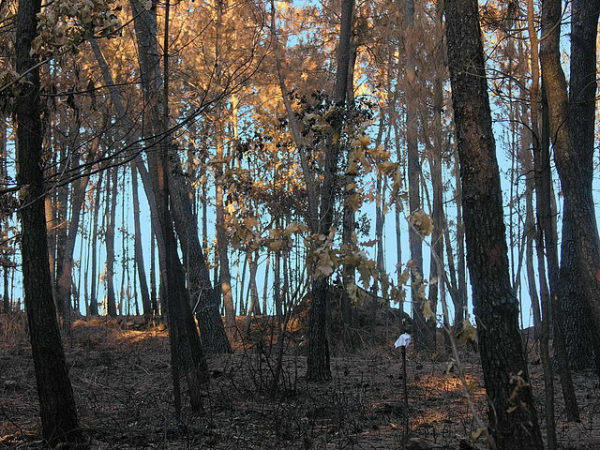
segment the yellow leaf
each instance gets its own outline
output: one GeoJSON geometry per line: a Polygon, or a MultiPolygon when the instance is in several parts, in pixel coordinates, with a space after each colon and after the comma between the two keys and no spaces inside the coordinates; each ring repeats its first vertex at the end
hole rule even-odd
{"type": "Polygon", "coordinates": [[[236,212],[236,208],[233,203],[228,203],[225,208],[227,213],[231,215],[232,215],[236,212]]]}
{"type": "Polygon", "coordinates": [[[396,188],[399,190],[402,186],[402,180],[403,182],[402,173],[400,167],[398,166],[397,170],[394,176],[394,178],[393,185],[394,183],[394,188],[396,188]]]}
{"type": "Polygon", "coordinates": [[[424,318],[427,320],[435,318],[435,315],[432,309],[432,306],[431,301],[428,300],[423,302],[422,310],[424,318]]]}
{"type": "Polygon", "coordinates": [[[18,196],[20,200],[24,200],[28,199],[29,195],[29,185],[24,185],[19,189],[18,194],[18,196]]]}
{"type": "Polygon", "coordinates": [[[366,247],[373,247],[376,243],[377,245],[378,240],[374,239],[376,240],[372,240],[365,242],[364,242],[360,244],[366,247]]]}
{"type": "Polygon", "coordinates": [[[427,214],[420,210],[410,214],[409,221],[414,228],[424,237],[430,235],[433,231],[433,221],[431,217],[427,214]]]}
{"type": "Polygon", "coordinates": [[[368,286],[371,279],[375,270],[375,261],[363,258],[357,269],[359,271],[361,280],[364,286],[368,286]]]}
{"type": "Polygon", "coordinates": [[[281,250],[284,246],[285,245],[285,241],[281,240],[275,240],[270,242],[269,243],[269,249],[276,252],[281,250]]]}
{"type": "Polygon", "coordinates": [[[392,293],[392,299],[393,297],[395,303],[399,303],[404,301],[406,297],[406,291],[402,289],[393,288],[392,293]]]}
{"type": "Polygon", "coordinates": [[[385,273],[381,273],[380,277],[380,281],[382,294],[383,297],[387,297],[388,293],[388,290],[390,285],[388,275],[385,273]]]}
{"type": "Polygon", "coordinates": [[[468,341],[472,341],[477,342],[477,336],[476,329],[471,323],[468,318],[463,321],[462,328],[457,337],[458,337],[461,343],[464,344],[468,341]]]}
{"type": "Polygon", "coordinates": [[[349,254],[344,257],[343,262],[346,265],[351,267],[355,267],[359,265],[362,260],[361,256],[357,254],[349,254]]]}
{"type": "Polygon", "coordinates": [[[271,229],[270,231],[269,229],[269,234],[270,238],[275,239],[279,239],[283,234],[282,230],[276,229],[271,229]]]}
{"type": "Polygon", "coordinates": [[[345,205],[351,208],[352,208],[353,211],[357,211],[362,206],[363,202],[361,194],[357,193],[347,197],[344,202],[345,205]]]}
{"type": "Polygon", "coordinates": [[[353,176],[354,176],[358,175],[359,171],[359,167],[356,160],[352,159],[348,164],[348,167],[346,171],[346,175],[353,176]]]}
{"type": "Polygon", "coordinates": [[[283,233],[284,235],[288,236],[294,233],[297,233],[302,230],[301,229],[300,225],[296,222],[292,222],[286,227],[283,233]]]}
{"type": "Polygon", "coordinates": [[[333,270],[334,263],[328,251],[323,251],[319,253],[319,258],[317,266],[317,272],[327,277],[333,273],[334,269],[333,270]]]}
{"type": "Polygon", "coordinates": [[[243,221],[244,225],[249,228],[256,227],[260,223],[255,217],[249,216],[251,217],[246,217],[243,221]]]}
{"type": "Polygon", "coordinates": [[[377,164],[378,171],[379,170],[382,174],[387,175],[392,174],[396,169],[397,168],[397,164],[391,161],[387,161],[377,164]]]}
{"type": "Polygon", "coordinates": [[[408,281],[410,278],[410,271],[407,267],[400,275],[399,280],[400,281],[398,281],[400,285],[406,285],[408,281]]]}

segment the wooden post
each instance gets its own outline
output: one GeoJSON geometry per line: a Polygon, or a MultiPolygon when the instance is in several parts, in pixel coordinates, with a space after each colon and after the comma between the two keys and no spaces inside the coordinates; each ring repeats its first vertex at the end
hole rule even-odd
{"type": "Polygon", "coordinates": [[[408,401],[407,380],[406,357],[406,346],[401,346],[402,359],[403,381],[404,403],[405,408],[404,423],[404,432],[405,440],[408,436],[408,401]]]}
{"type": "Polygon", "coordinates": [[[412,339],[408,333],[404,332],[396,341],[394,345],[396,348],[401,347],[402,363],[402,368],[403,388],[405,413],[404,416],[404,440],[408,439],[408,427],[409,407],[408,400],[407,379],[406,356],[406,350],[407,346],[411,343],[412,339]]]}

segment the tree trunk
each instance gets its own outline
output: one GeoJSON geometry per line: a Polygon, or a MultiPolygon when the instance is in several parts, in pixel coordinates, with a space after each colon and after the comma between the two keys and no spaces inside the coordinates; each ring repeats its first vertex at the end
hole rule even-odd
{"type": "MultiPolygon", "coordinates": [[[[71,218],[68,224],[62,259],[57,262],[57,278],[56,282],[57,286],[58,304],[63,306],[62,317],[65,322],[69,323],[71,319],[70,315],[71,311],[72,272],[74,265],[74,261],[73,257],[82,211],[85,201],[85,196],[89,180],[89,176],[85,175],[80,177],[73,185],[73,190],[71,206],[71,218]]],[[[99,143],[96,139],[92,144],[92,147],[86,159],[86,164],[90,164],[96,156],[99,143]]]]}
{"type": "Polygon", "coordinates": [[[540,55],[542,74],[548,101],[551,133],[556,165],[563,194],[563,220],[558,299],[564,312],[558,319],[562,319],[570,362],[576,368],[588,367],[595,359],[597,371],[600,375],[600,246],[592,192],[594,125],[596,81],[596,42],[599,0],[577,0],[573,2],[571,61],[571,95],[568,99],[566,79],[560,63],[560,22],[562,15],[562,3],[558,0],[544,0],[542,4],[542,24],[544,35],[541,40],[540,55]],[[589,356],[592,350],[596,352],[595,358],[589,356]]]}
{"type": "MultiPolygon", "coordinates": [[[[263,286],[262,301],[262,310],[264,315],[268,315],[268,306],[269,284],[269,280],[271,265],[272,265],[271,260],[271,252],[267,250],[267,257],[265,263],[265,270],[263,286]]],[[[272,316],[274,314],[272,310],[272,316]]]]}
{"type": "Polygon", "coordinates": [[[536,152],[534,156],[536,171],[538,220],[541,226],[545,252],[547,256],[548,276],[551,294],[549,307],[550,319],[548,326],[552,325],[554,333],[554,350],[558,365],[567,418],[571,421],[579,420],[579,412],[567,354],[564,328],[564,321],[560,319],[563,314],[562,304],[559,300],[560,279],[559,274],[558,238],[556,227],[556,211],[555,200],[552,187],[552,176],[550,154],[550,132],[548,108],[544,84],[542,84],[542,138],[539,147],[533,148],[536,152]]]}
{"type": "MultiPolygon", "coordinates": [[[[177,246],[173,229],[173,218],[169,207],[171,198],[169,191],[169,159],[168,154],[170,143],[168,132],[168,77],[163,86],[160,68],[160,59],[157,43],[157,27],[155,5],[151,11],[147,10],[135,0],[131,4],[135,18],[134,23],[140,58],[140,67],[144,98],[148,105],[152,105],[151,112],[151,127],[154,134],[151,140],[156,150],[160,149],[160,158],[156,151],[147,153],[149,164],[153,169],[150,178],[153,190],[156,194],[156,203],[159,227],[156,231],[159,241],[164,243],[163,257],[159,258],[161,269],[161,295],[168,319],[171,349],[171,357],[176,415],[180,412],[177,406],[179,379],[178,381],[179,368],[183,369],[188,383],[191,406],[194,411],[202,410],[201,385],[209,380],[208,368],[192,314],[189,296],[185,286],[185,274],[177,252],[177,246]],[[162,84],[164,91],[159,90],[162,84]]],[[[165,58],[165,73],[168,74],[168,58],[165,58]]],[[[165,28],[165,44],[168,44],[168,32],[165,28]]],[[[168,27],[168,19],[164,23],[168,27]]],[[[169,55],[166,47],[165,54],[169,55]]]]}
{"type": "MultiPolygon", "coordinates": [[[[228,253],[228,241],[225,228],[226,217],[225,208],[225,188],[223,179],[224,157],[224,147],[223,104],[219,102],[215,114],[215,130],[216,158],[219,162],[215,169],[216,199],[217,252],[219,260],[219,280],[221,296],[225,309],[225,325],[227,333],[230,337],[234,337],[237,331],[236,324],[236,318],[231,281],[230,267],[228,253]]],[[[216,26],[217,42],[215,43],[216,61],[215,75],[217,79],[217,84],[221,82],[222,71],[221,62],[221,34],[223,26],[223,0],[216,0],[216,26]]]]}
{"type": "MultiPolygon", "coordinates": [[[[455,326],[462,322],[466,316],[467,312],[466,309],[468,303],[466,263],[465,240],[465,227],[463,217],[462,192],[460,177],[460,173],[457,169],[456,174],[456,194],[457,220],[456,226],[457,242],[457,252],[458,266],[457,270],[458,280],[458,292],[463,310],[455,312],[455,322],[455,326]],[[459,323],[456,323],[459,319],[459,323]]],[[[459,157],[457,151],[456,156],[456,161],[459,165],[459,157]]]]}
{"type": "MultiPolygon", "coordinates": [[[[565,214],[563,220],[563,238],[561,268],[561,278],[566,295],[562,295],[565,323],[564,329],[567,333],[569,357],[572,366],[577,369],[593,366],[595,360],[596,373],[600,376],[600,297],[600,260],[598,252],[599,242],[597,227],[589,228],[586,233],[582,228],[574,228],[572,236],[565,231],[567,217],[566,210],[567,195],[565,192],[565,214]],[[584,277],[593,283],[585,293],[585,297],[571,294],[577,291],[576,283],[581,282],[581,278],[572,272],[576,263],[585,273],[584,277]],[[596,253],[588,253],[587,248],[593,245],[596,253]],[[579,241],[585,233],[588,243],[579,241]]],[[[596,41],[600,4],[598,0],[584,1],[578,0],[572,2],[570,74],[568,120],[576,163],[582,167],[585,179],[580,181],[578,189],[587,191],[579,195],[587,198],[585,208],[581,209],[577,208],[577,213],[590,217],[586,221],[591,227],[595,222],[595,213],[592,190],[594,161],[596,86],[596,41]]],[[[575,217],[575,221],[581,220],[575,217]]]]}
{"type": "Polygon", "coordinates": [[[103,172],[98,175],[98,180],[96,184],[96,192],[94,204],[93,222],[91,234],[92,246],[92,254],[91,283],[89,303],[89,307],[90,315],[94,316],[98,315],[98,305],[97,292],[98,276],[97,263],[98,231],[98,218],[102,188],[103,172]]]}
{"type": "Polygon", "coordinates": [[[474,305],[484,378],[489,404],[489,421],[496,448],[504,450],[544,449],[528,377],[526,361],[518,325],[518,302],[511,288],[509,272],[499,170],[496,158],[479,20],[478,4],[476,0],[447,0],[445,4],[447,45],[460,166],[463,211],[474,305]]]}
{"type": "Polygon", "coordinates": [[[28,87],[16,98],[17,160],[17,179],[20,189],[21,208],[20,213],[22,225],[21,236],[22,262],[25,300],[38,394],[39,398],[43,437],[52,445],[62,442],[78,442],[81,437],[73,394],[60,335],[52,293],[52,284],[50,273],[44,200],[45,196],[44,185],[42,144],[43,138],[42,114],[40,102],[41,83],[35,57],[31,55],[31,44],[36,35],[37,16],[41,9],[41,0],[21,0],[18,7],[15,51],[16,55],[16,71],[24,76],[28,87]]]}
{"type": "Polygon", "coordinates": [[[113,167],[107,176],[106,197],[106,219],[107,219],[105,232],[106,250],[106,282],[107,312],[108,316],[113,317],[117,316],[116,297],[114,287],[114,272],[115,250],[114,244],[115,236],[116,201],[117,191],[117,167],[113,167]]]}
{"type": "MultiPolygon", "coordinates": [[[[67,235],[68,231],[67,222],[67,214],[70,197],[71,185],[56,188],[56,200],[54,208],[54,217],[56,221],[56,225],[53,231],[55,238],[55,257],[54,266],[55,270],[54,275],[53,295],[59,314],[63,319],[62,326],[67,330],[69,326],[69,319],[71,306],[70,301],[70,295],[68,299],[61,298],[59,284],[62,276],[63,266],[62,264],[65,258],[67,242],[67,235]]],[[[67,155],[70,150],[67,142],[62,142],[60,149],[60,164],[58,170],[59,173],[63,173],[70,168],[72,158],[67,158],[67,155]]]]}
{"type": "Polygon", "coordinates": [[[185,265],[189,267],[189,290],[194,312],[199,324],[203,348],[210,353],[226,353],[231,351],[229,341],[221,317],[219,310],[220,299],[213,288],[205,256],[200,242],[196,216],[193,210],[193,205],[189,194],[194,190],[183,174],[178,154],[172,154],[170,158],[169,186],[172,200],[172,209],[175,228],[180,239],[182,252],[185,265]]]}
{"type": "MultiPolygon", "coordinates": [[[[309,319],[309,338],[306,379],[310,381],[325,381],[331,379],[328,329],[327,325],[329,280],[326,276],[313,281],[312,293],[313,299],[309,319]]],[[[342,0],[342,6],[340,37],[338,48],[336,80],[334,88],[333,99],[335,106],[339,108],[338,115],[333,125],[334,134],[339,136],[342,129],[343,112],[346,102],[354,10],[354,0],[342,0]]],[[[326,150],[323,187],[321,193],[318,230],[314,230],[325,236],[329,236],[334,220],[334,206],[337,188],[337,173],[340,148],[340,143],[333,135],[326,150]]]]}
{"type": "Polygon", "coordinates": [[[11,313],[11,306],[9,290],[9,277],[8,268],[9,267],[5,266],[3,272],[3,313],[11,313]]]}
{"type": "MultiPolygon", "coordinates": [[[[407,59],[405,72],[406,80],[405,90],[406,94],[406,131],[408,163],[409,213],[413,213],[421,209],[420,182],[421,166],[418,145],[418,113],[417,109],[418,95],[418,84],[416,75],[415,48],[416,38],[413,25],[415,10],[414,0],[407,0],[405,11],[405,31],[407,59]]],[[[409,246],[412,265],[411,286],[411,295],[413,319],[413,328],[415,347],[420,350],[433,352],[434,342],[431,328],[423,314],[423,303],[425,299],[418,295],[424,274],[423,267],[422,238],[414,228],[409,227],[409,246]]]]}
{"type": "MultiPolygon", "coordinates": [[[[223,326],[218,309],[219,300],[212,286],[206,260],[199,241],[197,222],[190,196],[193,190],[189,182],[183,174],[178,154],[171,154],[168,161],[170,173],[168,178],[170,185],[172,208],[176,230],[181,242],[181,247],[186,265],[190,268],[190,278],[189,289],[202,335],[202,341],[204,349],[209,352],[230,352],[230,347],[223,326]]],[[[97,42],[92,40],[93,50],[103,71],[103,76],[109,87],[111,99],[119,114],[122,115],[127,129],[133,129],[133,124],[127,116],[118,92],[114,87],[108,67],[97,42]]],[[[158,210],[151,180],[141,158],[137,157],[135,161],[137,169],[140,173],[146,195],[149,203],[153,225],[158,228],[158,210]]],[[[154,173],[155,159],[148,158],[150,171],[154,173]]],[[[159,241],[159,253],[164,253],[164,244],[161,237],[159,241]]]]}
{"type": "MultiPolygon", "coordinates": [[[[437,65],[433,83],[433,104],[434,148],[430,149],[430,165],[433,194],[433,206],[432,210],[433,228],[431,240],[431,251],[436,253],[437,258],[431,258],[433,262],[430,273],[429,300],[435,312],[438,301],[438,293],[446,292],[441,289],[443,282],[442,275],[445,271],[444,260],[444,202],[442,168],[443,140],[443,124],[442,120],[443,106],[443,85],[441,71],[444,66],[441,45],[436,54],[437,65]],[[437,279],[437,283],[432,282],[437,279]]],[[[440,42],[443,42],[443,8],[440,1],[436,7],[436,34],[440,42]]],[[[436,318],[428,322],[433,347],[436,343],[436,318]]],[[[441,301],[446,302],[443,297],[441,301]]]]}
{"type": "Polygon", "coordinates": [[[544,92],[540,88],[539,53],[539,41],[535,25],[535,6],[533,0],[528,0],[527,6],[529,35],[531,46],[532,83],[530,89],[531,107],[530,105],[534,177],[538,228],[537,237],[537,249],[540,278],[542,315],[541,320],[540,347],[546,384],[546,422],[548,447],[556,446],[555,419],[549,415],[554,416],[554,381],[550,375],[551,367],[549,343],[553,324],[554,326],[554,347],[557,360],[566,413],[568,420],[578,420],[579,413],[566,351],[562,322],[557,316],[562,312],[561,304],[557,300],[559,269],[555,217],[552,212],[552,174],[550,166],[550,148],[548,110],[544,92]],[[540,119],[540,103],[543,114],[540,119]]]}
{"type": "Polygon", "coordinates": [[[144,315],[148,316],[152,315],[152,308],[145,270],[145,266],[142,243],[142,234],[140,220],[140,214],[138,188],[137,170],[134,164],[131,165],[132,179],[133,210],[134,218],[134,256],[137,268],[140,287],[142,306],[144,315]]]}
{"type": "MultiPolygon", "coordinates": [[[[11,309],[9,291],[9,280],[10,260],[10,256],[7,251],[2,250],[1,254],[2,260],[3,289],[2,302],[3,304],[2,313],[10,313],[11,309]]],[[[7,182],[7,169],[6,164],[8,156],[7,151],[7,125],[4,121],[0,121],[0,182],[7,182]]],[[[0,227],[4,230],[6,230],[8,226],[8,219],[3,213],[0,217],[0,227]]],[[[8,236],[4,233],[1,239],[6,239],[8,236]]]]}

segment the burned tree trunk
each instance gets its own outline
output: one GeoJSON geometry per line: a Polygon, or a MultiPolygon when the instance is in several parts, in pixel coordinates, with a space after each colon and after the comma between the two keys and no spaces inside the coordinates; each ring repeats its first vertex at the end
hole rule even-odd
{"type": "Polygon", "coordinates": [[[528,379],[527,367],[518,325],[518,302],[510,283],[499,170],[496,158],[479,20],[478,4],[476,0],[447,0],[445,4],[446,31],[453,104],[455,117],[462,189],[462,200],[467,246],[467,262],[470,271],[474,305],[486,391],[488,396],[491,433],[499,450],[544,449],[528,379]]]}
{"type": "Polygon", "coordinates": [[[23,76],[27,84],[17,101],[15,114],[17,134],[17,155],[18,167],[17,180],[20,186],[21,207],[20,212],[22,227],[21,237],[25,303],[39,399],[43,435],[45,440],[52,444],[63,442],[75,442],[81,439],[74,399],[59,331],[52,293],[52,283],[50,273],[44,200],[45,199],[42,150],[43,130],[41,118],[40,94],[41,84],[35,56],[31,56],[31,44],[36,35],[37,15],[41,9],[41,0],[20,0],[17,14],[16,71],[23,76]]]}

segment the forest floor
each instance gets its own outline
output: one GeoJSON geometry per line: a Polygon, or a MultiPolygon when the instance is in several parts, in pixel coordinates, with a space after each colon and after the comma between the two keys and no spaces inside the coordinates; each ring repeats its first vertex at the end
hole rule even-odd
{"type": "MultiPolygon", "coordinates": [[[[401,449],[406,441],[405,428],[407,423],[410,437],[424,439],[411,441],[414,448],[458,449],[485,448],[482,441],[471,441],[472,432],[478,428],[466,402],[457,372],[446,357],[440,356],[434,360],[417,355],[409,347],[407,364],[408,412],[404,409],[401,353],[390,350],[397,331],[389,328],[378,330],[379,341],[360,352],[332,358],[333,380],[326,384],[307,383],[304,378],[305,362],[301,345],[289,346],[283,360],[283,383],[279,390],[273,390],[268,347],[249,344],[241,346],[231,355],[210,356],[209,362],[212,378],[204,394],[205,411],[197,416],[185,407],[181,425],[172,420],[172,396],[167,335],[161,323],[143,330],[123,330],[123,324],[94,319],[76,321],[71,337],[65,339],[65,347],[81,423],[92,449],[379,449],[401,449]]],[[[3,316],[0,323],[0,449],[25,449],[42,448],[34,372],[23,316],[3,316]]],[[[597,380],[591,373],[577,373],[574,378],[582,414],[581,423],[565,423],[561,395],[557,394],[558,438],[562,449],[600,449],[600,393],[597,380]]],[[[462,348],[461,360],[470,388],[470,395],[480,416],[485,419],[485,398],[477,355],[462,348]]],[[[530,354],[530,369],[540,417],[543,418],[542,371],[535,355],[530,354]]]]}

